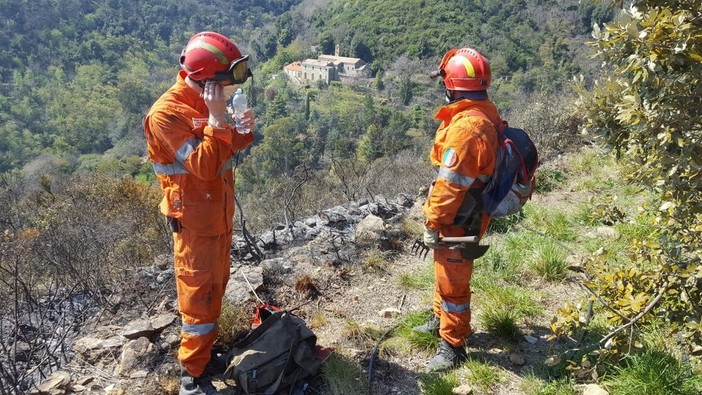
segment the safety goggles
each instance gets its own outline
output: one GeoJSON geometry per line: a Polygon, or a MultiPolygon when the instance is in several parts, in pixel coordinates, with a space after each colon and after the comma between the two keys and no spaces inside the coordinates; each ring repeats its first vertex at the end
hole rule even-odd
{"type": "Polygon", "coordinates": [[[228,81],[234,84],[242,84],[247,81],[249,77],[253,77],[252,71],[248,68],[248,64],[249,54],[242,57],[231,62],[229,68],[225,71],[215,73],[215,80],[220,81],[228,81]]]}

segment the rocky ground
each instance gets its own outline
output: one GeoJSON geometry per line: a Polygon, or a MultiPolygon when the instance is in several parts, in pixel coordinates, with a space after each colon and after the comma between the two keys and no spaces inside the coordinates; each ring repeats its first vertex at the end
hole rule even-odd
{"type": "MultiPolygon", "coordinates": [[[[357,363],[368,373],[372,344],[350,341],[348,334],[349,322],[388,330],[396,325],[406,313],[426,310],[430,304],[427,293],[402,288],[398,279],[403,274],[426,270],[429,261],[408,253],[414,237],[406,231],[406,220],[420,222],[422,198],[402,195],[392,199],[379,198],[335,207],[295,223],[292,229],[280,226],[257,237],[257,246],[264,259],[259,263],[255,258],[256,250],[247,249],[243,237],[237,237],[234,244],[231,278],[226,297],[234,305],[253,307],[258,299],[288,309],[306,319],[318,337],[318,344],[332,349],[357,363]],[[384,255],[386,264],[378,267],[368,265],[369,250],[384,255]]],[[[175,354],[178,349],[180,321],[177,310],[171,257],[162,257],[152,265],[144,268],[139,277],[157,298],[149,310],[133,300],[134,295],[119,295],[123,300],[114,311],[107,311],[93,318],[81,331],[81,335],[73,345],[75,355],[72,361],[44,382],[36,394],[177,394],[179,369],[175,354]]],[[[554,344],[547,342],[549,316],[567,296],[579,290],[566,282],[552,287],[543,303],[547,311],[543,317],[536,317],[524,330],[525,338],[517,343],[505,343],[493,337],[477,325],[469,344],[470,352],[503,369],[509,377],[493,390],[495,394],[519,394],[519,378],[530,372],[535,364],[541,364],[553,350],[554,344]]],[[[371,380],[371,394],[420,394],[418,378],[432,354],[409,354],[381,351],[374,361],[371,380]]],[[[474,317],[484,308],[480,300],[473,299],[474,317]]],[[[221,381],[215,384],[228,395],[236,392],[221,381]]]]}

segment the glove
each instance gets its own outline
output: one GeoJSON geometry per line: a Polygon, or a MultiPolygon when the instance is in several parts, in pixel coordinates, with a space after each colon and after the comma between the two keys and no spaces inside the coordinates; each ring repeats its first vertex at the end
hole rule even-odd
{"type": "Polygon", "coordinates": [[[430,228],[425,225],[425,228],[423,238],[423,242],[426,247],[431,249],[435,249],[439,248],[439,232],[430,228]]]}

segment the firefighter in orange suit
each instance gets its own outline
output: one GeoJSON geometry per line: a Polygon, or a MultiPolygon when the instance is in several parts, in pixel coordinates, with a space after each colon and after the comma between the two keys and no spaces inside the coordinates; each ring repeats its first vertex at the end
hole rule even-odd
{"type": "Polygon", "coordinates": [[[431,162],[438,170],[438,174],[424,206],[425,221],[424,244],[434,250],[435,286],[433,312],[427,324],[414,328],[419,331],[438,333],[441,341],[437,354],[428,364],[427,370],[433,372],[446,370],[456,366],[466,358],[465,343],[470,333],[471,312],[470,307],[471,294],[470,281],[473,269],[473,260],[465,250],[451,249],[440,243],[440,237],[471,235],[481,237],[485,232],[490,219],[480,207],[480,189],[491,176],[495,167],[498,138],[496,127],[501,121],[496,107],[489,99],[487,93],[491,80],[491,72],[488,60],[475,50],[470,48],[448,50],[437,70],[429,75],[434,78],[440,77],[445,89],[447,104],[440,109],[435,117],[440,123],[430,155],[431,162]]]}
{"type": "MultiPolygon", "coordinates": [[[[183,50],[180,59],[181,70],[174,85],[157,100],[148,113],[144,123],[148,152],[164,196],[160,204],[160,211],[165,215],[173,233],[175,270],[179,309],[182,319],[181,342],[178,358],[182,366],[180,395],[218,394],[204,370],[211,358],[211,350],[219,331],[217,321],[221,312],[222,300],[229,277],[234,205],[233,156],[253,142],[253,133],[240,133],[225,120],[226,99],[252,75],[248,65],[248,56],[243,56],[237,46],[225,36],[212,32],[201,32],[192,37],[183,50]]],[[[250,131],[254,126],[254,117],[249,109],[241,119],[245,129],[250,131]]]]}

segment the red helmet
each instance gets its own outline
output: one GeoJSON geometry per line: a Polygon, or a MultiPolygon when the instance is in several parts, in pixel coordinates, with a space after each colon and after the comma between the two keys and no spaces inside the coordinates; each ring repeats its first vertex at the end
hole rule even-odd
{"type": "Polygon", "coordinates": [[[490,87],[491,79],[491,70],[488,60],[473,48],[450,49],[444,56],[437,72],[431,74],[435,77],[440,75],[443,79],[446,89],[460,91],[482,91],[486,90],[490,87]]]}
{"type": "Polygon", "coordinates": [[[218,33],[212,32],[202,32],[193,36],[182,51],[179,62],[181,67],[191,79],[196,81],[214,79],[216,74],[223,72],[227,72],[235,61],[243,58],[241,53],[237,46],[228,38],[218,33]]]}

